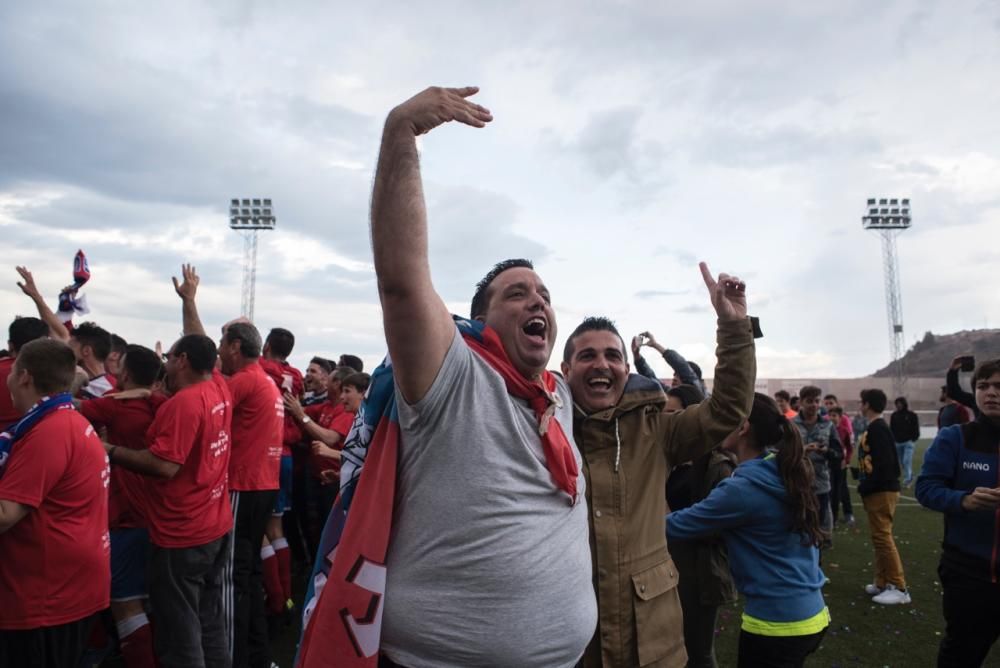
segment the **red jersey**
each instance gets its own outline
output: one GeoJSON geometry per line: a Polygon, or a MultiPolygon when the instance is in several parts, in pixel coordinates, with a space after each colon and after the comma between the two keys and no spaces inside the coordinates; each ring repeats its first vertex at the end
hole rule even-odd
{"type": "Polygon", "coordinates": [[[16,409],[13,404],[13,400],[7,388],[6,382],[15,362],[15,357],[0,358],[0,431],[16,422],[22,417],[22,413],[16,409]]]}
{"type": "Polygon", "coordinates": [[[104,373],[91,379],[81,387],[78,393],[78,398],[85,399],[99,398],[107,394],[115,392],[117,388],[117,380],[111,373],[104,373]]]}
{"type": "Polygon", "coordinates": [[[227,480],[230,455],[230,433],[232,418],[232,399],[225,381],[216,373],[212,378],[183,388],[160,406],[146,436],[150,452],[159,458],[182,465],[174,477],[169,479],[147,477],[141,504],[148,526],[151,543],[164,548],[185,548],[207,544],[228,532],[232,526],[232,514],[228,496],[227,480]]]}
{"type": "Polygon", "coordinates": [[[279,490],[280,460],[282,453],[284,406],[279,390],[258,363],[254,362],[241,369],[227,379],[233,402],[232,447],[229,469],[229,488],[235,491],[279,490]]]}
{"type": "MultiPolygon", "coordinates": [[[[109,442],[114,445],[136,450],[146,449],[145,436],[154,419],[157,410],[167,399],[164,395],[154,394],[147,398],[127,399],[118,399],[106,397],[81,401],[80,411],[96,429],[107,428],[109,442]]],[[[112,468],[109,490],[109,529],[129,528],[146,525],[142,518],[141,498],[149,477],[116,466],[112,468]]]]}
{"type": "MultiPolygon", "coordinates": [[[[289,393],[300,400],[304,392],[304,385],[302,373],[287,363],[261,358],[260,363],[262,368],[278,387],[281,394],[289,393]]],[[[282,456],[291,456],[293,446],[302,441],[302,432],[293,416],[285,414],[283,426],[282,456]]]]}
{"type": "MultiPolygon", "coordinates": [[[[341,440],[332,448],[336,450],[343,450],[344,440],[349,432],[354,420],[354,413],[347,412],[341,402],[333,403],[329,402],[306,407],[305,412],[320,426],[326,429],[334,431],[341,435],[341,440]]],[[[313,454],[310,448],[310,469],[315,478],[320,478],[320,474],[324,471],[330,470],[339,474],[341,463],[335,460],[313,454]]]]}
{"type": "Polygon", "coordinates": [[[93,427],[75,410],[64,408],[47,414],[13,445],[5,472],[0,480],[0,498],[32,507],[28,514],[0,537],[0,629],[13,630],[55,626],[79,620],[108,607],[110,591],[110,541],[107,524],[107,487],[109,479],[107,456],[93,427]]]}

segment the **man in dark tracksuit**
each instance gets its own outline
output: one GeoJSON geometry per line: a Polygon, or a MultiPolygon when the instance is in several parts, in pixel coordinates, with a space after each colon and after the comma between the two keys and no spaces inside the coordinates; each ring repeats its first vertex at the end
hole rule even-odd
{"type": "Polygon", "coordinates": [[[1000,635],[1000,563],[1000,524],[997,519],[1000,505],[1000,359],[980,365],[973,378],[980,415],[976,421],[943,429],[927,452],[916,486],[916,496],[923,506],[945,513],[945,533],[939,571],[943,592],[943,610],[947,627],[938,654],[938,666],[979,666],[984,662],[993,644],[1000,635]]]}

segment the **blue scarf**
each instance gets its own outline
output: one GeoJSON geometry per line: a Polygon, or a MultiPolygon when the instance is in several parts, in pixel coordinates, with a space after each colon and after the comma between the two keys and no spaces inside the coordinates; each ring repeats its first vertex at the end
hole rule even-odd
{"type": "Polygon", "coordinates": [[[72,396],[68,393],[62,393],[49,397],[44,397],[36,404],[18,421],[0,433],[0,475],[2,475],[8,460],[13,444],[27,433],[46,415],[52,411],[69,408],[73,409],[72,396]]]}

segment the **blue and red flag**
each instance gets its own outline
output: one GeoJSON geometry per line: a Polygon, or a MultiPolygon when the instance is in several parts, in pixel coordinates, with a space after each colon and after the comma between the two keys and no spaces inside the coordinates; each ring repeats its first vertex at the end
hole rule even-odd
{"type": "Polygon", "coordinates": [[[62,290],[59,295],[57,315],[63,323],[71,323],[73,316],[78,314],[83,316],[89,312],[85,296],[77,294],[79,290],[91,277],[88,261],[83,251],[79,249],[74,258],[73,283],[62,290]]]}

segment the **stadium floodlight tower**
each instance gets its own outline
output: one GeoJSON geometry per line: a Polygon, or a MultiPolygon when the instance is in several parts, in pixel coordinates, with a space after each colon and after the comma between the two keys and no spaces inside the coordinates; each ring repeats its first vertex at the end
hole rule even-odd
{"type": "Polygon", "coordinates": [[[864,230],[877,230],[882,240],[882,249],[886,302],[889,330],[890,350],[894,365],[893,374],[893,389],[897,396],[901,396],[905,388],[906,376],[902,358],[904,353],[904,343],[899,268],[896,246],[896,236],[911,226],[910,199],[868,198],[866,213],[862,218],[864,230]]]}
{"type": "Polygon", "coordinates": [[[243,238],[243,262],[242,285],[241,314],[252,321],[254,316],[254,308],[257,262],[258,232],[264,230],[273,230],[276,224],[271,199],[230,199],[230,228],[239,232],[243,238]]]}

